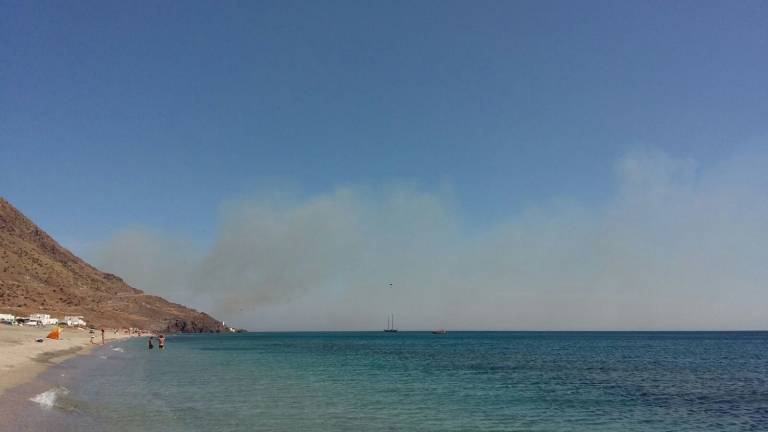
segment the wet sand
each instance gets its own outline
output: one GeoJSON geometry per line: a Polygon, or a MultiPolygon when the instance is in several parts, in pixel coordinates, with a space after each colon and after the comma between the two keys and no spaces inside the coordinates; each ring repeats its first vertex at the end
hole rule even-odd
{"type": "MultiPolygon", "coordinates": [[[[76,355],[89,352],[91,348],[99,345],[92,344],[88,330],[63,328],[60,340],[47,339],[46,336],[52,328],[23,327],[0,325],[0,399],[7,390],[30,381],[50,366],[61,362],[76,355]],[[36,338],[44,338],[43,343],[35,342],[36,338]]],[[[121,334],[115,336],[111,331],[107,331],[104,336],[107,341],[127,337],[121,334]]],[[[95,342],[100,344],[102,335],[97,331],[95,342]]]]}

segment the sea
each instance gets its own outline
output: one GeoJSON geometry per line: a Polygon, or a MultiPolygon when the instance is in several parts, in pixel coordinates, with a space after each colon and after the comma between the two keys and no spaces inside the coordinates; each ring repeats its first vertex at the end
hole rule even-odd
{"type": "Polygon", "coordinates": [[[5,405],[0,429],[46,431],[546,431],[768,431],[768,332],[450,332],[442,336],[425,332],[310,332],[306,333],[254,333],[169,336],[165,350],[147,350],[147,338],[133,338],[108,345],[48,369],[36,381],[14,390],[5,405]]]}

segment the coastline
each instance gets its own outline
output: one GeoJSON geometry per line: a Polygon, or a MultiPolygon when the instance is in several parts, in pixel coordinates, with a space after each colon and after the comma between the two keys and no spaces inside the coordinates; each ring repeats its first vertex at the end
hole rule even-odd
{"type": "MultiPolygon", "coordinates": [[[[0,399],[5,397],[8,391],[31,381],[51,366],[62,362],[73,357],[89,353],[93,348],[102,344],[92,344],[88,331],[83,329],[64,329],[60,340],[46,339],[46,335],[50,332],[51,328],[0,326],[0,374],[0,399]],[[36,338],[43,338],[43,343],[35,342],[36,338]]],[[[105,335],[105,341],[110,342],[130,336],[121,334],[115,335],[108,331],[105,335]]],[[[98,334],[96,340],[100,341],[100,335],[98,334]]]]}

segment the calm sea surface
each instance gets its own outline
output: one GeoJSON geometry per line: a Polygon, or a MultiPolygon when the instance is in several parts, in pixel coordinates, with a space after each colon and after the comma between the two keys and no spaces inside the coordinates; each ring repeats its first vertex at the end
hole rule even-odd
{"type": "Polygon", "coordinates": [[[34,402],[27,401],[19,412],[31,421],[25,425],[39,430],[180,431],[768,431],[768,332],[691,333],[591,332],[541,333],[517,332],[453,332],[443,336],[416,332],[377,333],[288,333],[178,336],[169,338],[166,351],[146,350],[146,339],[135,339],[110,346],[51,370],[43,378],[54,389],[34,402]]]}

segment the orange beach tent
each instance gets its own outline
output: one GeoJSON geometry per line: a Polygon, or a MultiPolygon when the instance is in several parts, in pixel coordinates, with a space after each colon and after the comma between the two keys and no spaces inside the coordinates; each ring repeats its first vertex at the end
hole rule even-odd
{"type": "Polygon", "coordinates": [[[47,338],[52,339],[60,339],[61,333],[61,327],[57,326],[47,335],[47,338]]]}

